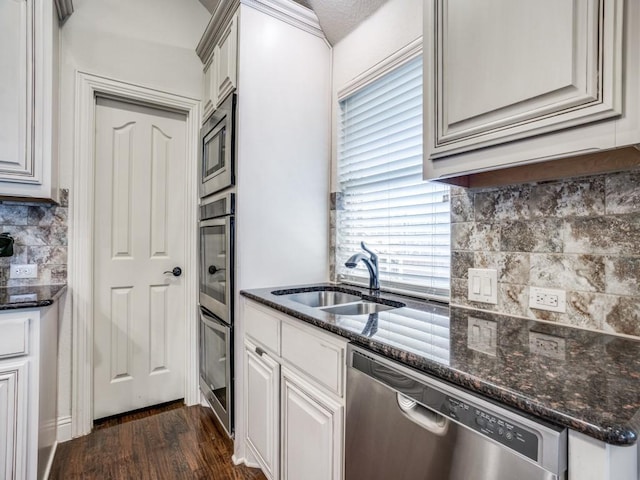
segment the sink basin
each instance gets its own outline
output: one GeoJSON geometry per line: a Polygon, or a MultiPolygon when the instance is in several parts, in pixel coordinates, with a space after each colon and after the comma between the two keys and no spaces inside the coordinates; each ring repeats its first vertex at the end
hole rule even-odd
{"type": "Polygon", "coordinates": [[[336,315],[359,315],[370,314],[397,308],[397,307],[380,303],[368,302],[359,302],[346,305],[342,305],[321,309],[324,311],[336,315]]]}
{"type": "Polygon", "coordinates": [[[360,301],[362,297],[342,292],[332,291],[324,291],[312,291],[289,295],[288,299],[305,305],[311,307],[325,307],[360,301]]]}

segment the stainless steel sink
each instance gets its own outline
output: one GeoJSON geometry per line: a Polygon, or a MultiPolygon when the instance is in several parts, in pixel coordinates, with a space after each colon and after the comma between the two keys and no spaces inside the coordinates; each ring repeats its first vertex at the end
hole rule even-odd
{"type": "Polygon", "coordinates": [[[305,305],[311,307],[326,307],[360,301],[361,297],[356,295],[335,291],[312,291],[289,295],[288,299],[305,305]]]}
{"type": "Polygon", "coordinates": [[[321,309],[324,311],[336,315],[343,315],[347,316],[352,315],[359,315],[370,314],[393,309],[397,307],[380,303],[370,302],[363,301],[363,302],[354,303],[346,305],[342,305],[321,309]]]}

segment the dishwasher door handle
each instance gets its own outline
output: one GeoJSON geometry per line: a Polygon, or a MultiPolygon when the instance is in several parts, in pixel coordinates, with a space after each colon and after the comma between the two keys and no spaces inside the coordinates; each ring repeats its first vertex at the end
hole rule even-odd
{"type": "Polygon", "coordinates": [[[398,392],[397,395],[397,403],[400,410],[404,416],[414,423],[438,436],[443,436],[447,434],[450,422],[448,418],[423,406],[412,399],[398,392]]]}

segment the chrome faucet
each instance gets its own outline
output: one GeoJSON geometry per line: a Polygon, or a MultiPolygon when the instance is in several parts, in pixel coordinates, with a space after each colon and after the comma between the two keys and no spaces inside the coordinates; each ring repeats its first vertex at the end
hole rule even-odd
{"type": "Polygon", "coordinates": [[[368,269],[370,276],[369,288],[372,290],[380,290],[378,260],[378,256],[366,246],[364,242],[361,242],[361,247],[365,252],[369,253],[369,257],[359,252],[350,257],[345,263],[346,268],[355,268],[360,260],[362,261],[368,269]]]}

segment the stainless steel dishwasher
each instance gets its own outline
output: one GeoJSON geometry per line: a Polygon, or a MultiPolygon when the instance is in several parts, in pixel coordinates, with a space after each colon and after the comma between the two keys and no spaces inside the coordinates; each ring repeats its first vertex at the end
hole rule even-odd
{"type": "Polygon", "coordinates": [[[567,433],[566,429],[520,414],[353,345],[348,346],[348,360],[345,454],[346,480],[555,480],[567,478],[567,433]]]}

